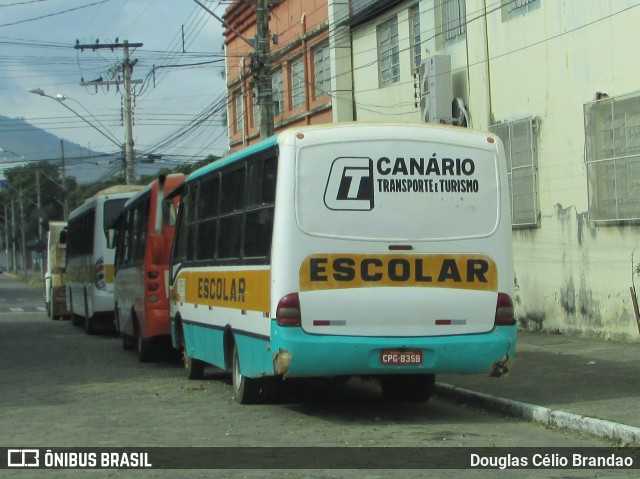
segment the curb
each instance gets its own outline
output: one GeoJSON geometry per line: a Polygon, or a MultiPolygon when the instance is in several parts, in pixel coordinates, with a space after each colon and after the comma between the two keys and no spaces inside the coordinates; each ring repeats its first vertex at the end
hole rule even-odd
{"type": "Polygon", "coordinates": [[[474,404],[486,409],[499,412],[545,425],[569,429],[620,442],[626,446],[640,446],[640,428],[557,410],[493,396],[444,383],[436,383],[434,391],[438,396],[449,398],[461,402],[474,404]]]}

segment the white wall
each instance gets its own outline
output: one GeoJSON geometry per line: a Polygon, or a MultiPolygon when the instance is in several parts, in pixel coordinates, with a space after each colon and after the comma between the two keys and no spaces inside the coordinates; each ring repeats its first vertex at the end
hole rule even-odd
{"type": "MultiPolygon", "coordinates": [[[[502,9],[495,10],[496,1],[467,0],[467,37],[463,40],[447,46],[437,39],[435,17],[439,9],[434,0],[422,0],[420,4],[423,55],[447,53],[451,55],[454,96],[463,98],[471,116],[471,127],[486,130],[492,123],[528,116],[539,117],[538,174],[540,220],[537,228],[514,230],[514,254],[518,292],[518,315],[525,327],[607,337],[640,338],[629,291],[633,279],[640,285],[640,278],[631,274],[636,263],[640,263],[640,228],[634,225],[597,226],[588,220],[588,192],[584,156],[585,142],[583,104],[593,100],[596,90],[613,96],[640,90],[640,65],[634,52],[640,43],[640,2],[636,0],[584,0],[578,1],[540,0],[533,10],[504,22],[502,9]]],[[[352,30],[354,96],[358,120],[420,120],[420,111],[413,104],[414,85],[410,64],[408,9],[414,2],[407,2],[352,30]],[[398,15],[401,64],[400,83],[379,89],[376,52],[376,26],[393,15],[398,15]]]]}

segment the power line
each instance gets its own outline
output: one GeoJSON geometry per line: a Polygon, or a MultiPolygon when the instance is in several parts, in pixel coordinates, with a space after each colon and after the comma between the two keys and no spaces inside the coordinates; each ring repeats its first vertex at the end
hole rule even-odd
{"type": "Polygon", "coordinates": [[[0,27],[12,26],[20,24],[39,20],[56,16],[75,11],[109,2],[110,0],[101,0],[94,3],[81,6],[49,14],[13,22],[10,23],[0,24],[0,27]]]}

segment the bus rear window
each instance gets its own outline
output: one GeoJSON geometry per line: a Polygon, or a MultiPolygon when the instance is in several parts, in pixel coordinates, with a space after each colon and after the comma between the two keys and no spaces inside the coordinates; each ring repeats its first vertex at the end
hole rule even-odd
{"type": "Polygon", "coordinates": [[[485,236],[493,233],[497,227],[500,213],[497,161],[495,154],[489,149],[475,149],[467,146],[421,141],[357,141],[300,147],[296,168],[297,181],[296,208],[299,227],[305,232],[312,235],[370,240],[436,240],[485,236]]]}
{"type": "Polygon", "coordinates": [[[115,228],[115,223],[128,198],[122,198],[120,199],[107,200],[104,204],[104,208],[103,229],[108,242],[108,248],[114,248],[112,234],[109,232],[115,228]]]}

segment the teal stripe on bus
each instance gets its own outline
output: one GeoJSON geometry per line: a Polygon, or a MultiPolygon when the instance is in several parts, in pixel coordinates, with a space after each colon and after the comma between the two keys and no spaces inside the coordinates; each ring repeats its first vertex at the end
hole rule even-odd
{"type": "Polygon", "coordinates": [[[229,155],[213,162],[193,172],[187,177],[186,182],[190,182],[211,172],[219,169],[225,166],[244,159],[245,158],[269,149],[277,145],[279,135],[275,135],[265,139],[253,145],[248,146],[229,155]]]}

